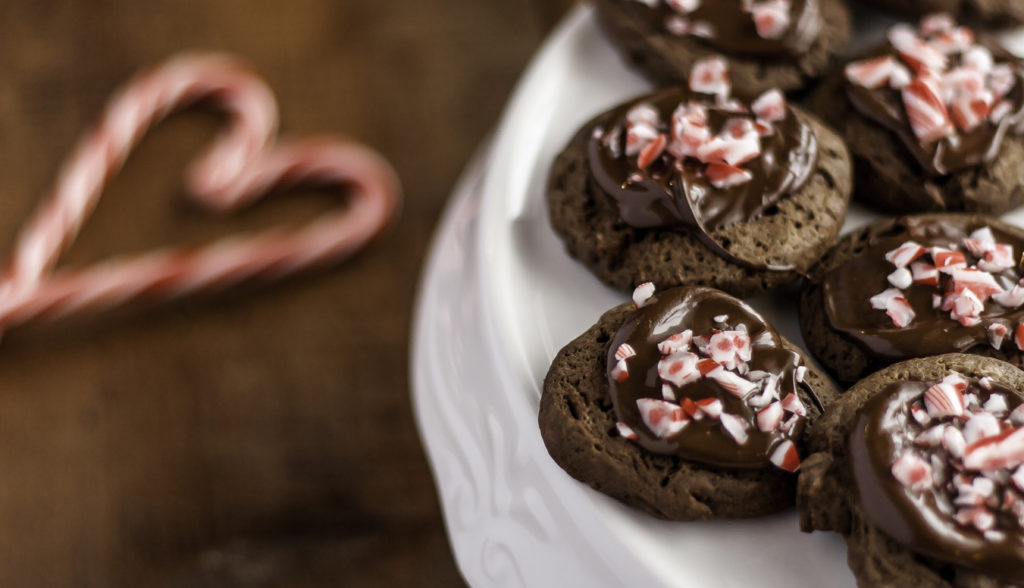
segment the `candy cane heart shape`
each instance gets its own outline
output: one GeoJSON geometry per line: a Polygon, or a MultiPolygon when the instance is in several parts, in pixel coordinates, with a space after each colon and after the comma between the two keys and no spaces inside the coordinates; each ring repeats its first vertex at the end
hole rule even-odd
{"type": "Polygon", "coordinates": [[[21,234],[0,293],[0,330],[37,318],[49,318],[119,306],[143,297],[165,299],[227,287],[252,278],[273,279],[313,266],[340,260],[363,246],[389,223],[398,206],[400,188],[393,170],[383,158],[363,146],[326,137],[272,143],[277,120],[273,96],[262,81],[234,59],[216,55],[194,54],[173,59],[129,83],[111,102],[98,126],[83,139],[63,168],[54,191],[21,234]],[[233,236],[195,250],[164,249],[137,256],[113,258],[82,269],[53,271],[61,253],[71,244],[96,203],[105,184],[121,166],[146,129],[176,109],[207,98],[228,112],[232,121],[213,146],[190,167],[187,181],[195,200],[216,211],[230,211],[246,206],[277,189],[307,182],[336,185],[348,204],[302,225],[233,236]]]}

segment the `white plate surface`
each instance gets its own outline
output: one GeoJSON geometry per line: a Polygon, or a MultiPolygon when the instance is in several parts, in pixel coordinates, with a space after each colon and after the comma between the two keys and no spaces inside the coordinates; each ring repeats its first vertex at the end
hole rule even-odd
{"type": "MultiPolygon", "coordinates": [[[[438,482],[452,544],[464,576],[475,585],[560,585],[771,586],[854,586],[845,562],[845,546],[836,533],[800,534],[795,511],[754,520],[672,523],[659,521],[573,481],[550,460],[541,442],[536,422],[541,382],[557,350],[591,325],[606,310],[628,298],[604,286],[568,256],[550,227],[542,199],[550,163],[580,125],[603,110],[650,88],[648,83],[627,69],[598,30],[588,7],[573,12],[542,49],[515,92],[485,162],[472,164],[441,227],[421,289],[414,340],[413,371],[417,416],[438,482]]],[[[790,341],[801,342],[791,289],[779,289],[750,300],[790,341]]],[[[887,21],[874,15],[859,15],[857,40],[861,46],[880,38],[887,21]]],[[[880,217],[854,205],[844,228],[844,232],[880,217]]],[[[1024,212],[1006,215],[1010,221],[1024,222],[1024,212]]]]}

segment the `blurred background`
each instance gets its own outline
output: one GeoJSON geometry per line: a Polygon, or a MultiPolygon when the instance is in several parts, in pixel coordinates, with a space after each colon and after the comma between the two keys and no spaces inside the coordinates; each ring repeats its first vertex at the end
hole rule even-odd
{"type": "MultiPolygon", "coordinates": [[[[139,69],[190,47],[231,51],[250,61],[277,92],[284,134],[333,133],[360,139],[390,159],[405,184],[405,206],[398,225],[359,255],[338,267],[271,286],[247,286],[219,295],[12,330],[0,342],[0,586],[448,586],[462,583],[444,535],[437,498],[411,416],[407,367],[411,307],[420,269],[434,226],[458,173],[497,118],[519,73],[568,2],[533,0],[288,0],[102,0],[86,2],[6,0],[0,4],[0,244],[4,258],[77,137],[94,121],[112,90],[139,69]]],[[[329,193],[301,189],[231,219],[213,218],[185,202],[180,174],[192,156],[214,136],[223,120],[210,111],[195,109],[173,117],[148,135],[108,190],[63,264],[69,267],[168,244],[196,244],[247,229],[304,219],[332,206],[329,193]]]]}

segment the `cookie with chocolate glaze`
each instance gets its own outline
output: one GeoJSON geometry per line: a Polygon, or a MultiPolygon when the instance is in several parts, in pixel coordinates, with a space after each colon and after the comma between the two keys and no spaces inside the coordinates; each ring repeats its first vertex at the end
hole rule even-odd
{"type": "Polygon", "coordinates": [[[551,457],[570,475],[604,493],[664,519],[681,520],[754,517],[782,510],[794,504],[795,471],[803,454],[802,430],[837,394],[828,378],[817,372],[796,347],[783,339],[750,306],[717,290],[705,288],[676,288],[647,299],[652,286],[639,287],[635,299],[642,307],[625,304],[607,311],[594,326],[563,348],[555,358],[544,381],[539,416],[540,431],[551,457]]]}
{"type": "Polygon", "coordinates": [[[860,586],[919,586],[923,587],[1020,585],[1024,580],[1024,500],[1021,479],[1024,413],[1024,371],[996,359],[960,354],[950,354],[898,363],[859,382],[826,410],[806,434],[810,454],[804,462],[799,479],[797,500],[803,531],[830,530],[843,534],[848,543],[848,562],[860,586]]]}
{"type": "Polygon", "coordinates": [[[850,34],[850,16],[842,0],[795,0],[778,3],[767,2],[749,3],[742,0],[594,0],[599,23],[625,59],[644,74],[662,85],[685,82],[694,63],[714,55],[729,59],[735,85],[756,92],[778,87],[787,92],[802,88],[829,69],[844,50],[850,34]]]}
{"type": "Polygon", "coordinates": [[[865,4],[911,18],[920,18],[933,13],[947,13],[962,19],[975,19],[997,26],[1008,26],[1024,22],[1024,4],[1018,0],[860,0],[865,4]]]}
{"type": "Polygon", "coordinates": [[[1020,366],[1024,364],[1024,289],[1020,262],[1024,247],[1024,229],[984,216],[960,214],[915,215],[880,221],[845,236],[811,271],[800,297],[799,316],[802,333],[809,350],[842,382],[853,382],[886,365],[916,357],[957,352],[994,357],[1020,366]]]}
{"type": "Polygon", "coordinates": [[[854,197],[886,212],[962,211],[997,214],[1024,204],[1024,86],[1023,62],[994,43],[940,15],[925,19],[916,30],[903,24],[891,28],[886,43],[846,66],[843,72],[826,79],[811,98],[811,109],[842,134],[853,156],[857,179],[854,197]]]}
{"type": "Polygon", "coordinates": [[[571,256],[583,262],[601,281],[624,292],[647,280],[662,285],[707,285],[744,297],[796,279],[835,241],[846,213],[851,187],[848,155],[842,141],[814,118],[788,105],[777,89],[746,100],[732,97],[724,61],[711,59],[695,66],[689,87],[673,87],[626,102],[586,123],[554,162],[550,173],[547,200],[551,223],[571,256]]]}

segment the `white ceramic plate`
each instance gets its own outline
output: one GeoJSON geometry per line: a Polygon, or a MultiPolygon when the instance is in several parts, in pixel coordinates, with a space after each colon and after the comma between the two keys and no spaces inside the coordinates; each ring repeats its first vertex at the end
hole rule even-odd
{"type": "MultiPolygon", "coordinates": [[[[589,8],[581,7],[572,13],[541,50],[515,92],[489,150],[471,165],[447,212],[426,269],[418,303],[413,352],[413,385],[417,417],[438,483],[450,537],[462,572],[472,585],[545,586],[588,585],[695,586],[854,586],[841,537],[833,533],[800,534],[795,511],[749,521],[667,523],[621,504],[570,478],[548,457],[536,421],[542,379],[558,349],[593,324],[604,311],[628,298],[602,285],[579,264],[568,257],[549,225],[542,196],[550,163],[580,125],[602,110],[651,88],[647,82],[627,69],[598,30],[589,8]]],[[[750,300],[790,341],[801,342],[791,290],[781,289],[750,300]]],[[[873,43],[884,34],[886,19],[863,13],[857,17],[857,46],[873,43]]],[[[879,217],[854,205],[843,230],[849,230],[879,217]]],[[[1013,213],[1008,220],[1024,221],[1024,213],[1013,213]]]]}

